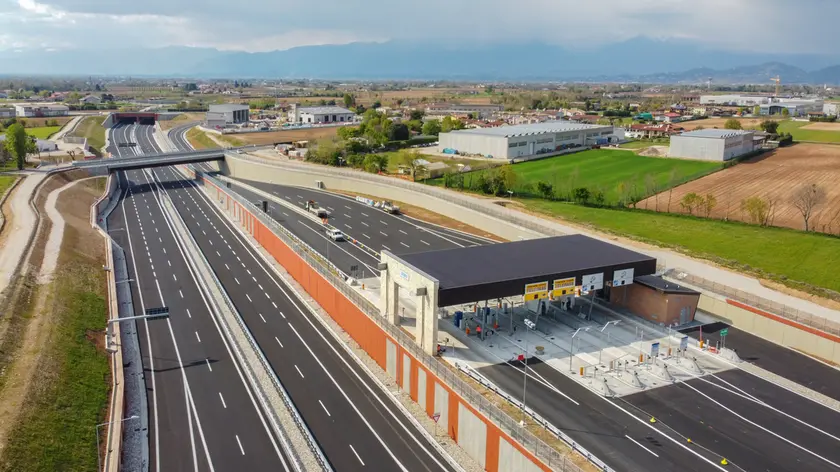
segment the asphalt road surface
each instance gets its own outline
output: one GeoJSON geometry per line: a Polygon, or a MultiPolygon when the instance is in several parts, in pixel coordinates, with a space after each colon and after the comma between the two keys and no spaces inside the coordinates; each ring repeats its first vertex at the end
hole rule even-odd
{"type": "Polygon", "coordinates": [[[154,172],[159,185],[170,197],[238,310],[330,462],[336,470],[434,471],[452,469],[447,462],[390,399],[375,386],[375,380],[346,353],[341,343],[332,337],[296,295],[226,219],[222,217],[195,184],[170,168],[161,168],[154,172]]]}
{"type": "MultiPolygon", "coordinates": [[[[151,470],[288,470],[288,461],[266,420],[218,328],[190,271],[158,203],[159,195],[155,192],[148,174],[138,170],[121,174],[126,190],[120,203],[109,217],[109,233],[126,252],[136,315],[149,308],[169,306],[170,318],[139,322],[138,326],[150,412],[150,444],[151,470]]],[[[112,143],[135,141],[139,146],[132,148],[111,147],[115,157],[157,151],[151,139],[152,126],[120,125],[110,130],[112,143]]]]}

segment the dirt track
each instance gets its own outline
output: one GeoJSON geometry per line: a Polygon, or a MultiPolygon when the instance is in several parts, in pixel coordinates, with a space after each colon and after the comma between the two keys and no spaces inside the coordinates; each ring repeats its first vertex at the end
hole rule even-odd
{"type": "MultiPolygon", "coordinates": [[[[783,148],[678,187],[673,190],[671,212],[683,212],[679,205],[680,199],[687,193],[694,192],[702,196],[713,194],[718,201],[710,217],[747,221],[746,217],[740,209],[740,201],[754,196],[777,200],[774,225],[803,229],[803,220],[801,214],[790,202],[793,192],[802,184],[816,184],[822,187],[826,194],[825,202],[815,209],[811,224],[816,230],[836,234],[840,233],[840,187],[836,184],[840,179],[840,148],[831,145],[800,144],[783,148]]],[[[639,203],[636,207],[654,209],[658,198],[660,211],[666,211],[668,192],[664,192],[639,203]]]]}
{"type": "Polygon", "coordinates": [[[824,123],[816,122],[807,125],[801,128],[802,130],[821,131],[840,131],[840,123],[830,123],[828,122],[824,123]]]}
{"type": "Polygon", "coordinates": [[[259,145],[302,140],[313,140],[337,135],[338,127],[323,127],[319,128],[314,128],[294,130],[271,132],[232,134],[225,136],[231,136],[248,144],[254,144],[259,145]]]}

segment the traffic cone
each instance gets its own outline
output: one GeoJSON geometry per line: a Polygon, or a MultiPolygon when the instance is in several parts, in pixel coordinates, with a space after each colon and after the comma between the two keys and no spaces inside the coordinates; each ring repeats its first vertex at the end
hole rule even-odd
{"type": "Polygon", "coordinates": [[[728,462],[726,458],[722,458],[721,463],[720,461],[721,465],[728,465],[728,462]]]}
{"type": "Polygon", "coordinates": [[[656,419],[653,417],[650,418],[650,423],[656,423],[656,419]]]}

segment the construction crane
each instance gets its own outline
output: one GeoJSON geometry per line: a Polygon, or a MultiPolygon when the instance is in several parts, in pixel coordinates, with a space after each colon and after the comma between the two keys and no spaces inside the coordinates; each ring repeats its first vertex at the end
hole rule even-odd
{"type": "Polygon", "coordinates": [[[780,94],[781,90],[781,80],[779,75],[775,76],[777,77],[771,77],[771,79],[770,80],[776,84],[775,89],[775,96],[778,98],[780,94]]]}

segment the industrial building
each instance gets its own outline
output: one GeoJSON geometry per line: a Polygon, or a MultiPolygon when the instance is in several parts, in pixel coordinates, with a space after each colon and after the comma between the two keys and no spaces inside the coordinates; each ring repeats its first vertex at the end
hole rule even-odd
{"type": "Polygon", "coordinates": [[[809,113],[816,112],[823,112],[824,102],[822,99],[786,99],[782,98],[760,106],[760,115],[764,116],[777,115],[783,114],[783,110],[787,109],[789,116],[805,116],[809,113]]]}
{"type": "Polygon", "coordinates": [[[570,148],[619,142],[624,139],[624,130],[613,126],[581,124],[564,121],[550,121],[541,123],[453,131],[439,134],[439,152],[481,156],[506,159],[511,159],[555,153],[570,148]]]}
{"type": "Polygon", "coordinates": [[[292,104],[289,111],[288,121],[294,123],[318,124],[333,123],[341,123],[354,122],[356,114],[348,109],[336,106],[300,107],[296,104],[292,104]]]}
{"type": "Polygon", "coordinates": [[[755,150],[755,132],[750,130],[702,129],[671,136],[669,157],[675,157],[713,161],[727,161],[755,150]]]}
{"type": "Polygon", "coordinates": [[[249,122],[249,106],[244,104],[229,104],[224,104],[210,105],[206,118],[208,126],[213,127],[222,127],[233,124],[241,124],[249,122]]]}
{"type": "Polygon", "coordinates": [[[69,113],[69,107],[65,105],[51,104],[15,104],[16,117],[46,117],[67,116],[69,113]]]}
{"type": "Polygon", "coordinates": [[[16,115],[16,111],[15,107],[5,106],[0,106],[0,118],[6,118],[15,117],[16,115]]]}
{"type": "Polygon", "coordinates": [[[740,106],[749,107],[763,104],[770,103],[771,97],[766,96],[750,95],[731,94],[729,95],[702,95],[700,98],[700,105],[707,105],[730,106],[740,106]]]}
{"type": "Polygon", "coordinates": [[[441,119],[446,116],[468,114],[475,114],[480,119],[485,119],[490,117],[495,113],[500,112],[504,110],[504,106],[495,104],[470,104],[448,103],[431,105],[426,108],[425,115],[430,118],[436,118],[441,119]]]}

